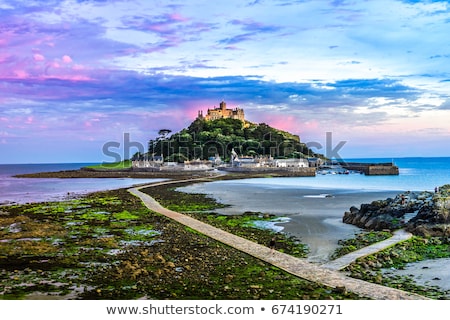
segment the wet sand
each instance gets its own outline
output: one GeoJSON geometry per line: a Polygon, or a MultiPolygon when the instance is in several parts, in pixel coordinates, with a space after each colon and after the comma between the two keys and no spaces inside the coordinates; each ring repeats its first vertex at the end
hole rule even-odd
{"type": "Polygon", "coordinates": [[[181,191],[208,194],[221,203],[231,205],[228,207],[215,210],[222,214],[239,214],[248,211],[268,213],[289,218],[289,222],[282,222],[277,225],[283,227],[283,232],[298,237],[304,243],[308,245],[310,251],[307,259],[312,262],[327,262],[330,256],[338,246],[338,240],[352,237],[363,230],[359,228],[342,222],[343,215],[352,206],[358,207],[363,203],[369,203],[373,201],[395,196],[398,191],[365,191],[342,189],[332,189],[288,188],[258,185],[247,185],[235,182],[218,182],[197,184],[177,189],[181,191]]]}
{"type": "MultiPolygon", "coordinates": [[[[290,218],[287,222],[276,224],[283,227],[282,232],[296,236],[309,247],[308,261],[319,263],[330,261],[330,256],[338,246],[338,240],[351,238],[356,234],[365,230],[342,222],[343,215],[352,206],[359,207],[363,203],[369,203],[373,201],[395,196],[402,191],[379,191],[320,188],[291,187],[287,188],[250,184],[229,181],[197,184],[179,189],[180,191],[204,193],[208,194],[220,202],[231,206],[216,211],[223,214],[238,214],[249,211],[269,213],[290,218]]],[[[386,272],[396,275],[411,275],[419,285],[436,286],[444,290],[450,290],[450,259],[437,259],[408,264],[404,270],[386,270],[386,272]]]]}
{"type": "Polygon", "coordinates": [[[443,290],[450,290],[450,258],[445,258],[439,259],[428,260],[412,263],[407,264],[403,270],[389,270],[385,273],[390,273],[401,276],[412,276],[416,283],[426,286],[435,286],[439,287],[443,290]]]}

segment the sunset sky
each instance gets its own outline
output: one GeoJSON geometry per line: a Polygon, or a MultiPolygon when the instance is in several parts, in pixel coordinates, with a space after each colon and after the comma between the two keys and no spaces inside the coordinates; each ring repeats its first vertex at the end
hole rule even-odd
{"type": "Polygon", "coordinates": [[[142,0],[106,1],[0,0],[0,163],[79,162],[96,162],[112,160],[102,153],[102,147],[110,141],[123,143],[123,134],[128,133],[132,141],[144,144],[163,128],[175,132],[189,125],[197,115],[197,111],[217,106],[224,99],[229,107],[243,107],[248,120],[269,125],[298,134],[303,142],[318,143],[324,146],[317,152],[324,153],[326,132],[332,132],[333,145],[346,141],[338,153],[344,158],[373,157],[450,156],[450,1],[381,0],[351,1],[292,0],[162,1],[142,0]]]}

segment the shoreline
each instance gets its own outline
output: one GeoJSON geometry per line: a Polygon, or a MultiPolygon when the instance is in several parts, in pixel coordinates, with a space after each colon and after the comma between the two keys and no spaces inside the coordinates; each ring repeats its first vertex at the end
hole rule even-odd
{"type": "Polygon", "coordinates": [[[211,170],[197,170],[185,171],[177,170],[145,171],[125,169],[123,170],[105,170],[83,169],[77,170],[67,170],[51,172],[45,172],[17,174],[12,177],[21,178],[160,178],[181,180],[202,177],[211,177],[219,174],[226,179],[240,179],[253,178],[276,177],[302,177],[309,178],[314,176],[293,176],[291,171],[258,171],[250,172],[211,170]]]}
{"type": "MultiPolygon", "coordinates": [[[[365,203],[395,195],[397,191],[368,191],[352,190],[338,189],[307,187],[302,187],[286,193],[296,192],[298,208],[285,209],[292,201],[290,197],[277,192],[276,197],[271,202],[276,204],[277,210],[268,212],[264,204],[268,197],[273,197],[273,191],[269,190],[265,193],[252,193],[253,185],[243,186],[237,194],[228,189],[214,190],[213,198],[219,203],[226,204],[226,208],[217,209],[214,211],[223,214],[241,214],[246,211],[251,212],[264,212],[287,218],[284,222],[274,223],[275,227],[282,228],[283,233],[300,239],[311,249],[308,259],[313,262],[325,262],[338,247],[338,241],[351,237],[363,230],[355,226],[342,223],[342,218],[352,205],[358,206],[365,203]]],[[[195,171],[133,171],[128,169],[116,170],[103,170],[81,169],[52,172],[45,172],[17,175],[18,178],[60,178],[64,179],[83,178],[123,178],[148,179],[155,178],[173,180],[186,180],[196,178],[204,178],[210,181],[227,181],[232,184],[239,180],[258,178],[264,178],[291,177],[288,172],[279,172],[275,175],[259,172],[251,172],[195,171]]],[[[198,181],[190,183],[185,189],[195,188],[202,184],[198,181]]],[[[211,196],[210,190],[203,190],[199,192],[211,196]]],[[[311,177],[303,177],[300,179],[311,179],[311,177]]]]}
{"type": "MultiPolygon", "coordinates": [[[[343,299],[365,299],[352,293],[343,292],[293,276],[271,265],[188,229],[176,222],[146,209],[140,199],[123,189],[93,193],[75,201],[37,203],[4,208],[0,217],[0,227],[6,226],[10,231],[3,235],[0,244],[3,254],[0,258],[0,274],[5,289],[0,294],[0,299],[170,299],[301,299],[306,300],[343,299]]],[[[265,233],[255,233],[244,228],[245,232],[252,235],[265,233]]]]}
{"type": "Polygon", "coordinates": [[[284,228],[281,232],[300,239],[310,250],[307,259],[312,262],[322,263],[328,261],[330,257],[339,246],[338,242],[352,237],[365,230],[342,222],[344,214],[350,207],[396,195],[396,191],[361,191],[325,188],[321,189],[305,188],[287,189],[279,188],[275,189],[258,186],[227,182],[223,184],[219,181],[206,184],[200,183],[193,184],[176,189],[181,192],[205,194],[226,206],[213,211],[221,214],[228,215],[241,214],[245,212],[261,212],[289,219],[289,222],[280,222],[275,225],[284,228]],[[269,207],[267,204],[267,198],[271,199],[269,207]]]}
{"type": "MultiPolygon", "coordinates": [[[[328,198],[324,195],[328,194],[322,189],[315,188],[311,188],[307,190],[312,192],[308,194],[304,194],[304,199],[315,200],[324,200],[337,199],[336,195],[332,198],[328,198]]],[[[215,178],[216,181],[222,180],[235,180],[251,178],[267,178],[267,175],[258,175],[250,177],[247,175],[228,174],[223,176],[215,178]]],[[[37,178],[44,178],[43,175],[48,176],[63,178],[63,177],[68,178],[73,175],[73,171],[58,172],[44,173],[38,174],[37,178]]],[[[180,175],[185,179],[192,178],[193,171],[180,175]]],[[[211,171],[207,176],[203,176],[205,179],[205,181],[212,181],[211,176],[211,171]]],[[[82,176],[78,171],[78,177],[89,178],[93,178],[93,175],[87,176],[82,176]]],[[[98,191],[96,192],[92,192],[92,194],[101,194],[103,191],[98,191]]],[[[360,197],[357,204],[355,205],[359,205],[363,202],[360,197]]],[[[164,171],[164,178],[168,179],[169,178],[164,171]]],[[[144,178],[150,178],[147,172],[144,178]]],[[[176,175],[171,175],[170,178],[175,179],[176,175]]],[[[285,227],[287,225],[282,223],[277,225],[282,225],[285,227]]],[[[110,178],[113,176],[109,175],[106,177],[110,178]]],[[[123,177],[122,175],[119,175],[119,179],[123,177]]],[[[365,191],[362,193],[366,194],[369,192],[365,191]]],[[[117,192],[125,188],[120,188],[117,192]]],[[[181,177],[178,174],[177,178],[181,177]]],[[[378,196],[376,200],[380,199],[378,196]]],[[[90,171],[89,174],[93,174],[90,171]]],[[[117,172],[113,173],[117,175],[117,172]]],[[[198,172],[194,173],[198,175],[198,172]]],[[[233,184],[233,181],[229,182],[233,184]]],[[[193,182],[197,184],[199,182],[193,182]]],[[[353,195],[357,195],[354,192],[353,195]]],[[[194,176],[198,178],[198,176],[194,176]]]]}

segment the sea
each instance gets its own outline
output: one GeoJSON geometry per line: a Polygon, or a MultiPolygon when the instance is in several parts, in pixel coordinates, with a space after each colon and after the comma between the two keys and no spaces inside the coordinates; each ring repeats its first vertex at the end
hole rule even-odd
{"type": "MultiPolygon", "coordinates": [[[[239,180],[238,184],[246,184],[250,186],[263,186],[267,188],[282,188],[339,189],[363,191],[422,191],[426,190],[433,191],[436,187],[446,184],[450,184],[450,157],[413,157],[409,158],[380,158],[346,159],[346,161],[375,163],[386,162],[392,162],[399,167],[400,174],[396,176],[366,176],[362,174],[351,174],[347,175],[335,174],[318,175],[314,177],[251,179],[239,180]]],[[[15,178],[14,175],[27,173],[52,172],[67,170],[76,170],[96,163],[61,163],[57,164],[0,164],[0,204],[11,203],[23,203],[60,200],[74,194],[85,194],[91,192],[122,188],[149,182],[160,181],[160,179],[108,178],[88,178],[66,179],[49,178],[44,179],[38,178],[15,178]]]]}
{"type": "Polygon", "coordinates": [[[338,189],[354,190],[361,191],[432,191],[436,188],[445,184],[450,184],[450,157],[435,157],[423,158],[415,157],[413,158],[374,158],[352,159],[344,159],[348,162],[377,163],[393,163],[399,167],[399,175],[367,176],[363,174],[354,173],[349,175],[333,174],[319,174],[311,178],[298,177],[294,178],[247,179],[238,182],[242,184],[259,185],[275,188],[279,187],[284,188],[338,189]]]}
{"type": "Polygon", "coordinates": [[[93,192],[123,188],[139,184],[154,182],[159,181],[164,179],[145,179],[123,178],[78,178],[70,179],[48,178],[16,178],[15,175],[43,172],[54,172],[70,170],[76,170],[97,163],[60,163],[56,164],[0,164],[0,205],[5,204],[11,204],[15,203],[19,204],[52,201],[60,201],[73,198],[93,192]]]}
{"type": "MultiPolygon", "coordinates": [[[[309,259],[314,262],[326,261],[332,252],[337,248],[339,239],[349,238],[360,232],[360,228],[342,223],[342,215],[353,205],[357,206],[370,201],[384,199],[406,191],[434,191],[436,187],[450,183],[450,157],[390,158],[346,159],[347,161],[376,163],[385,162],[392,162],[399,167],[399,175],[383,176],[368,176],[359,173],[341,174],[319,174],[314,177],[275,177],[217,181],[197,184],[181,188],[181,191],[208,194],[220,202],[231,205],[217,210],[223,214],[233,214],[251,211],[275,214],[279,219],[264,227],[291,234],[301,239],[310,248],[309,259]]],[[[92,163],[68,163],[64,164],[0,164],[0,204],[27,203],[64,200],[92,192],[129,187],[135,185],[164,180],[158,179],[109,178],[44,179],[38,178],[17,178],[13,175],[28,173],[76,170],[92,163]]]]}
{"type": "Polygon", "coordinates": [[[343,214],[353,206],[359,207],[361,204],[393,197],[408,191],[429,191],[434,192],[435,188],[450,183],[450,157],[444,158],[345,159],[349,161],[375,163],[392,162],[399,167],[399,175],[369,176],[359,173],[339,174],[332,170],[324,174],[318,174],[314,177],[273,177],[215,181],[187,186],[177,189],[184,192],[205,194],[228,206],[215,210],[220,214],[230,215],[241,214],[246,211],[268,213],[278,217],[272,221],[264,221],[260,227],[289,234],[298,238],[307,245],[309,250],[308,259],[312,262],[320,262],[327,261],[332,253],[338,246],[339,240],[351,238],[363,231],[359,228],[342,222],[343,214]]]}

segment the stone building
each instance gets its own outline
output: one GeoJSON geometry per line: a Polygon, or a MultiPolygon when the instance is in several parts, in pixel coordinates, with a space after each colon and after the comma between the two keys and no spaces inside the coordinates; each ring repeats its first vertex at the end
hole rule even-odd
{"type": "Polygon", "coordinates": [[[245,123],[245,119],[244,110],[240,108],[231,109],[227,109],[226,106],[226,102],[222,101],[219,108],[209,109],[207,110],[207,114],[203,116],[203,111],[199,111],[198,113],[198,117],[200,118],[204,118],[206,120],[214,120],[218,119],[227,118],[237,119],[245,123]]]}

